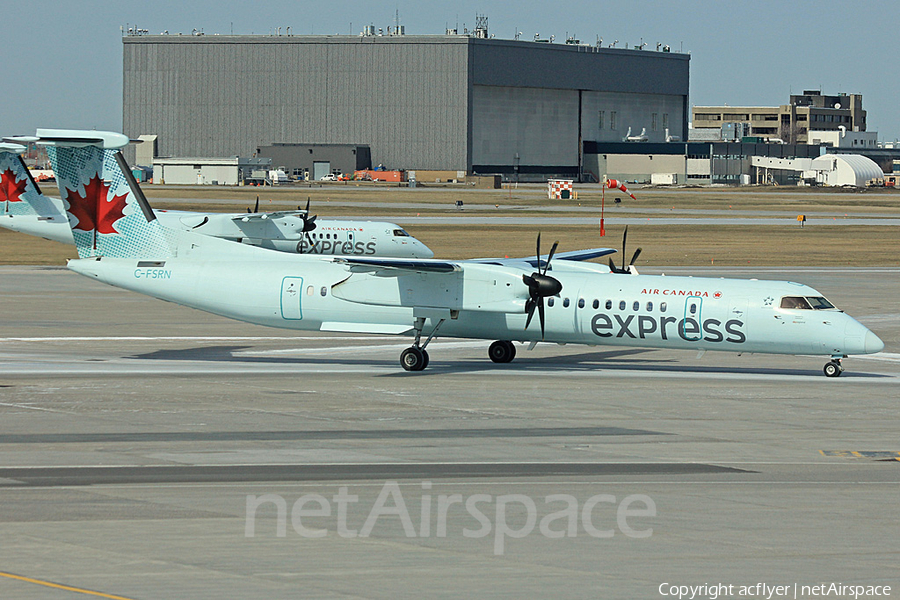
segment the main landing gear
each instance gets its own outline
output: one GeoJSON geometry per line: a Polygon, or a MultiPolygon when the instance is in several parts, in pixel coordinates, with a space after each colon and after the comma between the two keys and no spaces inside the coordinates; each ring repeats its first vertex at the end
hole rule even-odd
{"type": "Polygon", "coordinates": [[[405,349],[400,356],[400,362],[402,367],[407,371],[422,371],[429,365],[429,357],[425,348],[435,335],[440,326],[444,323],[444,319],[440,319],[424,343],[420,345],[420,340],[425,321],[424,317],[417,317],[414,325],[416,333],[414,344],[409,348],[405,349]]]}
{"type": "Polygon", "coordinates": [[[824,373],[828,377],[836,377],[840,376],[844,369],[841,363],[841,358],[833,358],[830,362],[825,365],[823,369],[824,373]]]}
{"type": "Polygon", "coordinates": [[[515,347],[511,341],[495,341],[490,345],[488,353],[491,360],[495,363],[509,363],[516,357],[516,351],[515,347]]]}

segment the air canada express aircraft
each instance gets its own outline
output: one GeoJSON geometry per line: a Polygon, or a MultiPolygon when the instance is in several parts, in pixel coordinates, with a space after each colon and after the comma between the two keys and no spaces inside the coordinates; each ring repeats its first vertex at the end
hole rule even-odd
{"type": "MultiPolygon", "coordinates": [[[[309,202],[306,210],[267,212],[259,212],[257,199],[256,211],[244,213],[205,213],[171,210],[157,210],[156,215],[162,225],[175,229],[189,230],[201,234],[284,252],[327,255],[382,256],[405,258],[432,258],[433,251],[395,224],[383,222],[317,219],[309,214],[309,202]]],[[[0,226],[68,244],[75,244],[63,200],[44,196],[21,159],[25,146],[12,143],[0,143],[0,226]]],[[[100,181],[86,181],[83,190],[73,190],[60,184],[60,194],[71,206],[75,193],[91,194],[99,191],[100,181]]],[[[29,142],[30,138],[10,138],[29,142]]]]}
{"type": "Polygon", "coordinates": [[[505,364],[515,358],[515,342],[546,342],[778,354],[824,355],[830,358],[823,371],[831,378],[842,373],[841,359],[849,355],[877,353],[885,346],[877,336],[810,287],[794,282],[638,275],[631,266],[620,268],[579,261],[616,252],[605,248],[555,254],[555,243],[545,259],[540,255],[540,235],[536,256],[520,259],[436,260],[278,253],[162,225],[117,151],[129,142],[122,134],[88,131],[38,130],[62,189],[81,190],[92,181],[101,192],[87,198],[76,194],[69,201],[73,237],[80,257],[67,263],[71,270],[106,283],[212,313],[252,323],[290,329],[414,336],[414,343],[399,356],[402,367],[409,371],[423,370],[429,363],[426,347],[435,336],[494,340],[487,353],[492,361],[505,364]]]}

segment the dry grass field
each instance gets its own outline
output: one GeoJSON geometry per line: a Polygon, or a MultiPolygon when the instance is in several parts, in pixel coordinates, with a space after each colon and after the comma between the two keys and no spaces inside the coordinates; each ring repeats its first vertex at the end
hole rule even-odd
{"type": "MultiPolygon", "coordinates": [[[[842,220],[845,215],[871,218],[900,217],[900,191],[884,190],[853,191],[812,189],[747,187],[741,188],[635,189],[636,201],[617,193],[606,192],[606,237],[600,238],[597,225],[491,225],[458,223],[453,225],[409,224],[404,228],[435,250],[437,258],[533,255],[535,235],[541,230],[545,250],[553,240],[560,240],[560,251],[599,246],[620,247],[623,227],[616,217],[664,217],[688,210],[691,217],[737,217],[746,211],[759,211],[755,218],[772,218],[772,225],[737,225],[649,224],[630,226],[628,255],[639,245],[644,249],[637,266],[707,265],[734,266],[900,266],[900,229],[893,226],[822,224],[842,220]],[[784,216],[804,213],[810,219],[802,229],[784,216]],[[617,197],[624,201],[617,207],[613,200],[617,197]]],[[[490,217],[599,217],[601,196],[598,186],[581,188],[578,200],[550,201],[541,186],[522,186],[517,189],[485,190],[444,187],[420,187],[413,189],[350,183],[278,188],[144,187],[153,207],[205,211],[240,211],[260,197],[260,210],[290,209],[311,200],[313,212],[321,218],[351,216],[395,220],[416,216],[490,217]],[[577,213],[558,212],[552,209],[578,206],[595,210],[577,213]],[[455,208],[456,199],[463,199],[465,208],[461,212],[455,208]]],[[[0,264],[62,265],[76,254],[73,247],[0,229],[0,264]]]]}

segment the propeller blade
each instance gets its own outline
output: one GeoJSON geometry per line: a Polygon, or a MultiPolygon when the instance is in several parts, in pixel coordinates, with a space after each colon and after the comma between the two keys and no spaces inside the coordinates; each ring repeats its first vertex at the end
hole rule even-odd
{"type": "Polygon", "coordinates": [[[540,247],[541,233],[539,232],[537,236],[536,247],[536,253],[538,268],[538,272],[540,272],[540,259],[541,261],[540,247]]]}
{"type": "Polygon", "coordinates": [[[257,194],[256,201],[254,211],[254,213],[258,213],[259,211],[259,197],[257,194]]]}
{"type": "Polygon", "coordinates": [[[309,196],[306,205],[305,214],[301,217],[303,221],[303,231],[308,232],[313,231],[316,227],[315,221],[317,216],[310,217],[309,214],[310,201],[309,196]]]}
{"type": "Polygon", "coordinates": [[[539,297],[537,306],[538,306],[539,317],[541,328],[542,340],[544,339],[545,331],[545,317],[543,297],[539,297]]]}
{"type": "Polygon", "coordinates": [[[525,308],[527,316],[525,327],[526,331],[534,315],[535,303],[531,298],[526,303],[526,308],[525,308]]]}
{"type": "Polygon", "coordinates": [[[618,272],[618,270],[614,263],[613,259],[610,256],[609,260],[609,264],[610,272],[614,273],[618,272]]]}
{"type": "Polygon", "coordinates": [[[544,268],[542,275],[546,275],[548,269],[553,256],[559,244],[559,241],[555,241],[550,250],[547,261],[544,268]]]}
{"type": "Polygon", "coordinates": [[[638,248],[637,248],[633,255],[629,264],[629,266],[634,264],[641,253],[642,252],[642,248],[640,247],[638,248]]]}
{"type": "Polygon", "coordinates": [[[622,254],[623,268],[623,271],[625,266],[624,264],[625,256],[627,256],[626,252],[627,230],[628,228],[626,224],[626,226],[623,233],[622,254]]]}

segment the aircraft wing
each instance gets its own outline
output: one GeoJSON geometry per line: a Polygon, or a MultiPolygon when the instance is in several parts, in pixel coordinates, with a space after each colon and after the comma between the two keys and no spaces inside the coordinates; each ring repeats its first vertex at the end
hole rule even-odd
{"type": "Polygon", "coordinates": [[[291,211],[278,211],[262,213],[238,213],[231,216],[231,220],[243,222],[263,220],[276,219],[288,216],[299,216],[307,214],[305,210],[293,210],[291,211]]]}
{"type": "Polygon", "coordinates": [[[415,260],[409,259],[375,258],[334,257],[332,261],[348,265],[352,273],[372,273],[379,276],[392,277],[415,273],[448,273],[462,271],[460,263],[446,261],[426,259],[415,260]]]}
{"type": "MultiPolygon", "coordinates": [[[[554,260],[585,261],[594,258],[616,253],[617,249],[607,248],[595,248],[590,249],[562,252],[554,254],[554,260]]],[[[544,256],[539,260],[537,256],[523,258],[489,258],[473,259],[468,262],[474,262],[484,264],[492,264],[504,266],[515,266],[524,263],[530,264],[534,269],[547,263],[544,256]]]]}

